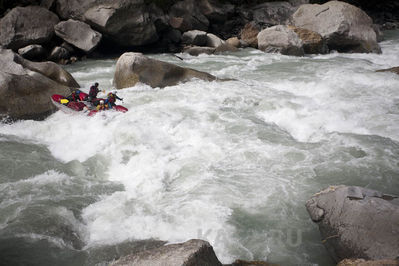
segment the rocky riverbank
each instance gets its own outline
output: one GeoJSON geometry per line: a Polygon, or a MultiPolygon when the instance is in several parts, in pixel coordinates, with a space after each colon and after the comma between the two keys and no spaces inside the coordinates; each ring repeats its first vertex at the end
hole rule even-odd
{"type": "Polygon", "coordinates": [[[397,20],[396,16],[387,11],[389,5],[395,10],[396,4],[377,5],[381,10],[377,15],[379,25],[374,24],[371,18],[359,8],[342,2],[331,2],[320,5],[316,4],[311,5],[308,0],[294,1],[230,1],[205,0],[197,1],[192,0],[172,1],[104,1],[92,0],[82,2],[77,0],[63,1],[65,0],[39,1],[3,1],[0,25],[0,46],[11,49],[27,59],[38,61],[48,60],[64,64],[71,63],[81,58],[90,57],[99,57],[109,54],[121,54],[126,51],[157,52],[179,52],[184,51],[192,55],[217,53],[236,50],[236,48],[249,46],[260,49],[267,52],[278,52],[290,55],[302,55],[306,53],[325,53],[329,50],[336,50],[342,52],[381,52],[377,42],[381,39],[380,28],[388,23],[393,27],[397,20]],[[317,47],[309,50],[308,45],[317,47]]]}

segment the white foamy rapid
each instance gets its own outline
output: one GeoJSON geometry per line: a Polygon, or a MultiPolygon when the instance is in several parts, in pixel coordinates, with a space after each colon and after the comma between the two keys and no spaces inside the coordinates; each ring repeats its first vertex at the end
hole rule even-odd
{"type": "MultiPolygon", "coordinates": [[[[244,50],[236,54],[192,57],[183,54],[184,62],[170,55],[158,55],[152,57],[209,72],[221,78],[233,78],[237,81],[217,82],[191,81],[187,83],[162,89],[152,89],[144,84],[117,92],[130,112],[124,113],[109,112],[93,117],[56,113],[44,121],[24,121],[9,125],[0,125],[0,134],[30,141],[47,147],[53,156],[62,163],[77,161],[83,164],[93,162],[105,171],[95,174],[85,169],[91,179],[100,178],[124,185],[124,190],[99,196],[96,201],[81,210],[82,223],[79,227],[86,247],[116,244],[127,240],[156,239],[172,242],[184,241],[193,238],[208,239],[214,247],[219,258],[226,263],[238,258],[267,260],[285,265],[300,263],[327,265],[332,263],[321,244],[317,228],[309,219],[304,206],[306,200],[314,193],[330,185],[339,184],[361,185],[399,195],[399,165],[397,161],[399,153],[399,76],[391,73],[376,73],[374,70],[397,66],[399,61],[399,36],[396,32],[391,39],[382,43],[383,54],[342,54],[336,53],[302,58],[268,54],[253,50],[244,50]]],[[[115,60],[79,62],[68,69],[86,90],[92,82],[98,81],[103,89],[111,89],[115,60]]],[[[51,173],[61,183],[66,177],[56,172],[48,172],[44,175],[27,180],[45,184],[51,173]]]]}

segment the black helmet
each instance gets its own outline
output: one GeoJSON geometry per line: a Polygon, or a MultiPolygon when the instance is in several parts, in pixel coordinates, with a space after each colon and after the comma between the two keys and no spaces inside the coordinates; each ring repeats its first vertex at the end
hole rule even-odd
{"type": "Polygon", "coordinates": [[[97,86],[100,84],[97,82],[96,81],[94,85],[97,86]]]}

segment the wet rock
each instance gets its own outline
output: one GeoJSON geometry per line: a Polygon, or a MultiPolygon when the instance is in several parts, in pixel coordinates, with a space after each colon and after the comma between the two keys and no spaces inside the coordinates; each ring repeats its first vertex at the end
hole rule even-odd
{"type": "Polygon", "coordinates": [[[125,266],[129,265],[133,266],[146,266],[150,265],[155,266],[222,266],[222,265],[216,256],[212,247],[208,242],[196,239],[193,239],[183,243],[167,245],[159,248],[145,251],[124,257],[111,264],[113,266],[125,266]]]}
{"type": "Polygon", "coordinates": [[[257,35],[258,41],[258,46],[260,50],[271,53],[280,53],[286,55],[304,56],[303,43],[297,34],[286,26],[280,25],[278,26],[274,26],[263,30],[257,35]]]}
{"type": "Polygon", "coordinates": [[[197,56],[201,54],[206,54],[211,55],[209,54],[214,54],[216,49],[213,47],[206,47],[192,46],[188,46],[190,47],[185,47],[183,50],[184,53],[187,53],[193,56],[197,56]]]}
{"type": "Polygon", "coordinates": [[[198,1],[194,0],[183,0],[185,1],[180,1],[174,4],[171,8],[169,14],[172,21],[170,22],[171,26],[183,32],[191,30],[196,30],[207,31],[209,25],[209,21],[206,16],[202,14],[198,6],[198,1]]]}
{"type": "Polygon", "coordinates": [[[42,119],[56,110],[50,99],[52,94],[65,94],[69,93],[71,87],[79,87],[79,84],[75,81],[71,75],[56,64],[51,62],[35,63],[22,58],[22,57],[8,49],[0,49],[0,64],[3,66],[0,69],[0,116],[8,116],[12,119],[42,119]]]}
{"type": "Polygon", "coordinates": [[[300,6],[296,12],[292,15],[292,22],[296,27],[308,29],[316,32],[326,39],[330,50],[336,50],[340,52],[380,53],[381,50],[377,42],[377,35],[373,28],[373,23],[371,18],[362,10],[352,5],[343,2],[335,1],[331,1],[322,5],[314,4],[315,5],[308,4],[300,6]]]}
{"type": "Polygon", "coordinates": [[[240,39],[245,42],[248,46],[255,48],[259,47],[258,46],[258,41],[257,37],[259,33],[259,29],[253,22],[251,23],[247,23],[241,31],[240,34],[240,39]]]}
{"type": "Polygon", "coordinates": [[[13,9],[5,16],[0,21],[0,43],[3,47],[15,50],[31,44],[43,44],[51,40],[54,34],[54,27],[59,21],[58,17],[53,13],[44,8],[36,6],[30,6],[26,7],[17,7],[13,9]]]}
{"type": "Polygon", "coordinates": [[[41,60],[46,57],[46,52],[44,48],[40,45],[28,45],[28,46],[18,49],[18,54],[19,54],[24,58],[30,60],[41,60]]]}
{"type": "Polygon", "coordinates": [[[322,191],[314,195],[311,199],[307,201],[306,206],[312,220],[317,223],[323,240],[322,241],[329,252],[337,262],[347,258],[361,258],[369,260],[390,259],[394,259],[398,256],[399,244],[399,222],[399,199],[394,196],[386,195],[380,192],[373,190],[359,187],[349,186],[334,186],[322,191]]]}
{"type": "Polygon", "coordinates": [[[228,39],[227,38],[226,43],[232,46],[237,48],[241,47],[241,43],[239,39],[236,37],[232,37],[228,39]]]}
{"type": "Polygon", "coordinates": [[[139,82],[150,85],[152,88],[159,87],[172,86],[182,82],[184,82],[194,78],[211,81],[217,78],[207,73],[188,68],[184,68],[176,65],[149,58],[140,53],[125,53],[117,60],[116,69],[114,77],[114,84],[117,89],[120,89],[134,86],[139,82]]]}
{"type": "Polygon", "coordinates": [[[48,58],[48,60],[56,62],[59,62],[64,59],[69,59],[70,55],[70,54],[67,49],[63,48],[64,47],[56,46],[58,47],[54,47],[50,54],[48,58]]]}
{"type": "Polygon", "coordinates": [[[88,53],[95,49],[101,40],[102,36],[100,33],[91,29],[90,26],[83,22],[71,19],[67,20],[69,21],[64,21],[59,23],[54,27],[56,35],[63,39],[63,40],[84,51],[88,53]]]}
{"type": "Polygon", "coordinates": [[[328,49],[326,40],[319,34],[316,32],[309,30],[300,28],[293,26],[288,26],[288,28],[294,31],[299,37],[302,41],[303,43],[303,47],[305,54],[323,54],[328,53],[328,49]]]}
{"type": "Polygon", "coordinates": [[[215,48],[215,54],[219,54],[227,52],[234,52],[238,51],[238,48],[235,47],[229,44],[225,43],[221,45],[219,45],[219,46],[215,48]]]}
{"type": "Polygon", "coordinates": [[[378,70],[375,72],[390,72],[395,73],[399,75],[399,67],[392,67],[394,68],[384,69],[378,70]]]}
{"type": "Polygon", "coordinates": [[[345,259],[337,264],[337,266],[399,266],[399,260],[379,260],[367,261],[363,259],[345,259]]]}
{"type": "Polygon", "coordinates": [[[203,31],[195,30],[185,32],[182,36],[182,41],[184,44],[191,45],[204,46],[206,45],[208,40],[207,33],[203,31]]]}
{"type": "Polygon", "coordinates": [[[215,35],[211,33],[208,33],[207,36],[206,46],[211,47],[215,47],[215,48],[220,46],[224,44],[226,42],[222,40],[222,39],[215,35]]]}

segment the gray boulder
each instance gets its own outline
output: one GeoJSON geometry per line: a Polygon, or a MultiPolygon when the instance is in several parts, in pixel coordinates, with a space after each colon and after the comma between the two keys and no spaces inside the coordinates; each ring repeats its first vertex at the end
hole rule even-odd
{"type": "Polygon", "coordinates": [[[52,94],[66,94],[70,93],[70,89],[80,87],[70,74],[54,63],[50,62],[35,63],[25,59],[8,49],[0,49],[0,64],[3,66],[0,69],[0,116],[7,116],[13,119],[42,119],[56,110],[55,106],[51,102],[50,98],[52,94]]]}
{"type": "Polygon", "coordinates": [[[67,42],[80,49],[88,53],[95,49],[101,40],[102,36],[100,33],[91,29],[90,26],[83,22],[74,20],[70,18],[68,21],[64,21],[59,23],[54,27],[56,35],[58,36],[67,42]]]}
{"type": "Polygon", "coordinates": [[[215,47],[215,48],[220,46],[224,44],[226,42],[217,36],[211,33],[209,33],[205,36],[207,36],[206,46],[211,47],[215,47]]]}
{"type": "Polygon", "coordinates": [[[97,5],[87,10],[84,15],[85,21],[104,35],[121,46],[127,47],[134,46],[140,46],[156,42],[158,38],[155,26],[151,19],[146,7],[142,1],[112,1],[112,3],[100,5],[97,5]]]}
{"type": "Polygon", "coordinates": [[[166,245],[162,247],[145,251],[139,253],[126,256],[111,264],[113,266],[149,266],[147,265],[156,266],[220,266],[222,265],[216,256],[212,247],[208,242],[196,239],[193,239],[186,242],[179,244],[166,245]]]}
{"type": "Polygon", "coordinates": [[[127,47],[144,45],[156,42],[158,39],[156,28],[149,14],[149,7],[144,4],[144,0],[134,0],[124,1],[104,0],[100,1],[96,0],[57,0],[57,13],[64,19],[73,19],[83,21],[99,32],[106,38],[116,43],[121,46],[127,47]]]}
{"type": "Polygon", "coordinates": [[[372,19],[362,10],[352,5],[343,2],[335,1],[331,1],[322,5],[314,4],[306,4],[299,7],[292,17],[292,22],[296,27],[308,29],[316,32],[326,39],[330,50],[336,50],[340,52],[345,52],[380,53],[381,50],[377,42],[377,36],[373,26],[372,19]]]}
{"type": "Polygon", "coordinates": [[[280,53],[286,55],[304,56],[303,43],[297,34],[286,26],[278,25],[263,30],[259,33],[257,37],[258,41],[258,48],[263,51],[270,53],[280,53]]]}
{"type": "Polygon", "coordinates": [[[46,57],[46,52],[44,48],[40,45],[28,45],[28,46],[18,49],[18,54],[19,54],[24,58],[30,60],[40,60],[46,57]]]}
{"type": "Polygon", "coordinates": [[[205,46],[206,45],[208,40],[207,33],[203,31],[196,30],[192,30],[190,31],[184,32],[182,36],[182,43],[189,45],[205,46]]]}
{"type": "Polygon", "coordinates": [[[140,53],[125,53],[117,61],[114,79],[114,86],[119,89],[135,86],[137,82],[141,82],[149,85],[152,87],[159,87],[172,86],[182,82],[184,82],[194,78],[211,81],[217,78],[207,73],[188,68],[184,68],[176,65],[149,58],[140,53]]]}
{"type": "Polygon", "coordinates": [[[232,37],[228,39],[227,38],[226,43],[234,47],[239,48],[241,47],[241,43],[239,39],[236,37],[232,37]]]}
{"type": "Polygon", "coordinates": [[[54,27],[59,21],[58,17],[55,14],[44,8],[36,6],[30,6],[26,7],[17,7],[13,9],[5,16],[0,21],[0,44],[5,48],[16,50],[31,44],[42,44],[50,41],[54,34],[54,27]]]}
{"type": "Polygon", "coordinates": [[[349,186],[334,186],[322,191],[314,195],[306,204],[307,210],[312,220],[317,223],[325,246],[332,256],[337,262],[346,258],[361,258],[369,260],[388,259],[395,259],[399,254],[399,199],[374,190],[359,187],[349,186]]]}

